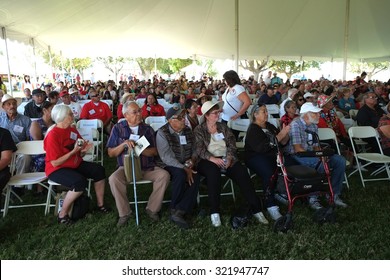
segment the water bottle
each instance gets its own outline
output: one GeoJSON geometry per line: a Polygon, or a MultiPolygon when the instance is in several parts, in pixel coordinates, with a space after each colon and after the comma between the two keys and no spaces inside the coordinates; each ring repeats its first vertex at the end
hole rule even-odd
{"type": "Polygon", "coordinates": [[[222,158],[222,159],[224,163],[224,167],[222,168],[221,169],[221,173],[226,173],[226,171],[227,157],[225,156],[223,157],[222,158]]]}

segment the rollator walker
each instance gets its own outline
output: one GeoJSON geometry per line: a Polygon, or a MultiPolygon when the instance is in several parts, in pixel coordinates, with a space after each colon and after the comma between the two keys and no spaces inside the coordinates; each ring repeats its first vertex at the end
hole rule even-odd
{"type": "MultiPolygon", "coordinates": [[[[277,147],[277,168],[271,180],[270,187],[275,187],[277,192],[287,199],[288,210],[287,214],[275,221],[273,228],[274,232],[281,232],[285,233],[289,230],[293,228],[293,208],[295,200],[313,195],[328,194],[328,206],[317,210],[316,211],[313,218],[317,223],[322,224],[326,222],[335,223],[334,202],[334,196],[332,188],[330,170],[328,164],[328,157],[334,155],[334,149],[326,148],[315,151],[309,151],[296,153],[295,155],[301,157],[318,157],[319,159],[315,169],[304,165],[298,165],[296,162],[292,165],[285,165],[286,158],[275,137],[273,144],[277,147]],[[317,171],[321,164],[324,166],[324,173],[317,171]]],[[[315,143],[320,143],[318,135],[310,131],[306,131],[312,135],[315,143]]]]}

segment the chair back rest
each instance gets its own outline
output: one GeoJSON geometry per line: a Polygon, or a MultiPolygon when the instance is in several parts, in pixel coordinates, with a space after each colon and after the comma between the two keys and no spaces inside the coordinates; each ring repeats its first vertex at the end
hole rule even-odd
{"type": "Polygon", "coordinates": [[[150,116],[145,119],[145,123],[151,125],[149,124],[156,123],[165,124],[167,121],[165,116],[150,116]]]}
{"type": "Polygon", "coordinates": [[[17,148],[16,154],[33,155],[37,155],[44,154],[46,153],[43,146],[43,140],[34,140],[32,141],[23,141],[16,144],[17,148]]]}
{"type": "Polygon", "coordinates": [[[243,132],[246,132],[250,124],[250,119],[235,119],[237,120],[229,121],[228,125],[231,129],[243,132]]]}
{"type": "Polygon", "coordinates": [[[27,101],[23,102],[17,107],[17,112],[22,115],[24,115],[24,111],[25,109],[24,107],[30,102],[25,102],[27,101]]]}
{"type": "Polygon", "coordinates": [[[82,138],[89,141],[89,142],[93,142],[94,140],[95,137],[95,140],[98,134],[97,130],[94,128],[77,128],[78,131],[82,138]]]}
{"type": "Polygon", "coordinates": [[[88,119],[81,119],[83,120],[79,120],[76,125],[77,128],[95,128],[93,129],[102,128],[103,126],[103,124],[101,120],[97,119],[92,119],[86,120],[88,119]]]}
{"type": "Polygon", "coordinates": [[[349,114],[351,118],[355,118],[358,112],[358,110],[356,109],[350,109],[349,112],[349,114]]]}
{"type": "Polygon", "coordinates": [[[266,107],[269,115],[274,115],[272,114],[279,115],[279,106],[276,104],[267,104],[266,107]]]}
{"type": "Polygon", "coordinates": [[[104,100],[100,100],[105,103],[109,106],[109,107],[112,112],[113,110],[113,101],[109,99],[102,99],[104,100]]]}
{"type": "Polygon", "coordinates": [[[152,130],[156,131],[164,125],[164,123],[151,123],[150,126],[154,129],[152,130]]]}
{"type": "Polygon", "coordinates": [[[348,133],[351,139],[352,138],[364,138],[377,137],[377,132],[373,127],[369,126],[358,126],[356,127],[351,127],[348,129],[348,133]]]}
{"type": "Polygon", "coordinates": [[[280,128],[280,119],[278,118],[268,118],[268,122],[274,125],[276,128],[280,128]]]}
{"type": "Polygon", "coordinates": [[[338,154],[340,154],[340,149],[338,144],[337,137],[333,129],[329,128],[318,128],[318,136],[320,141],[323,140],[333,140],[336,146],[338,154]]]}
{"type": "Polygon", "coordinates": [[[138,98],[140,99],[136,99],[136,102],[141,109],[142,107],[145,103],[145,98],[138,98]]]}

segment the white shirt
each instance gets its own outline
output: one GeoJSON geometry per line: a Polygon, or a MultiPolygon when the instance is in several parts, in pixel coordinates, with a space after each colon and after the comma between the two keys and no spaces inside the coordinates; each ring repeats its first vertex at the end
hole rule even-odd
{"type": "Polygon", "coordinates": [[[243,92],[247,93],[246,92],[244,87],[240,85],[236,85],[232,88],[228,88],[222,96],[222,100],[224,101],[223,110],[221,117],[223,120],[228,121],[230,120],[232,116],[236,115],[240,110],[243,104],[243,102],[238,99],[238,96],[243,92]]]}

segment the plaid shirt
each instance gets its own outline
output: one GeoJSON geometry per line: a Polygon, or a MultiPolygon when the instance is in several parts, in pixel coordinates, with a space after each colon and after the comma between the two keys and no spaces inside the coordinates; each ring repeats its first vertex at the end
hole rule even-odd
{"type": "Polygon", "coordinates": [[[305,151],[313,151],[313,147],[318,145],[318,143],[313,143],[315,142],[312,134],[308,134],[305,130],[313,131],[318,134],[318,128],[316,124],[307,125],[301,117],[295,119],[291,122],[291,126],[289,134],[290,139],[284,151],[288,154],[295,154],[294,145],[300,144],[305,151]]]}
{"type": "MultiPolygon", "coordinates": [[[[114,126],[112,130],[106,146],[108,148],[115,148],[129,138],[132,133],[127,121],[124,120],[118,123],[114,126]]],[[[140,122],[138,130],[138,134],[140,137],[145,136],[147,140],[148,140],[150,144],[149,148],[152,147],[156,147],[156,143],[155,139],[154,130],[148,125],[140,122]]],[[[148,157],[141,154],[141,169],[144,171],[148,171],[153,170],[155,166],[154,157],[148,157]]],[[[123,166],[123,158],[125,154],[125,150],[117,158],[118,166],[123,166]]]]}

